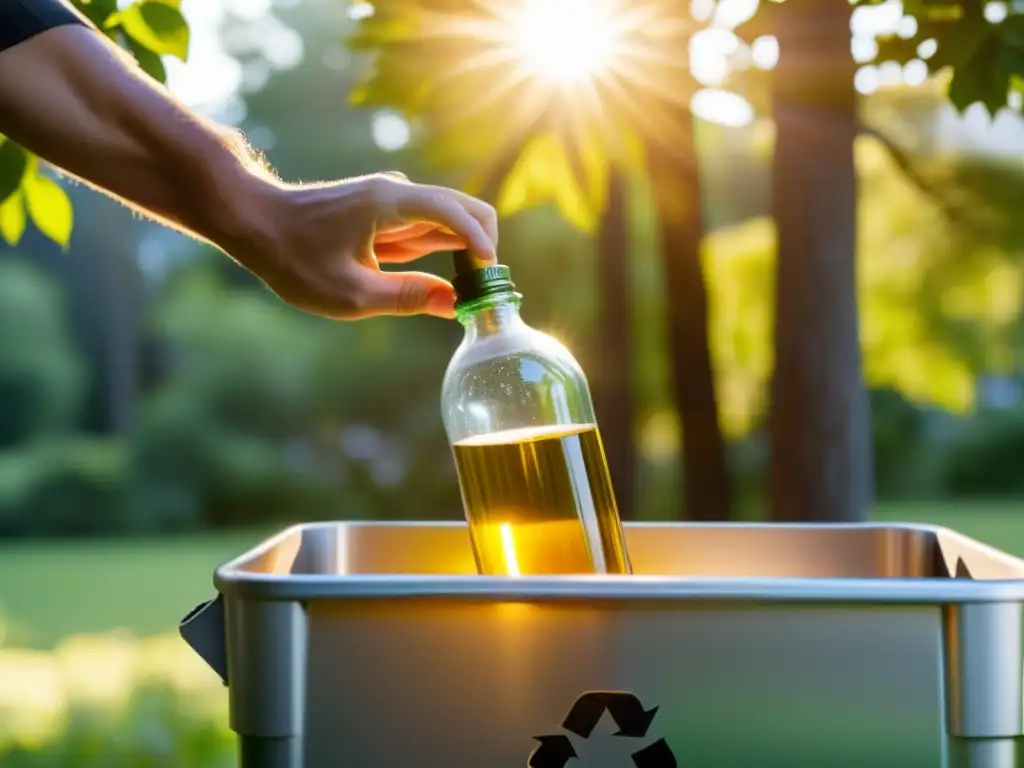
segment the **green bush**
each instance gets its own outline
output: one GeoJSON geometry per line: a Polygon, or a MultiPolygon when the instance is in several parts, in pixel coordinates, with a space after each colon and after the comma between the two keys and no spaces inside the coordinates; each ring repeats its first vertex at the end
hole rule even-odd
{"type": "MultiPolygon", "coordinates": [[[[875,496],[880,499],[909,498],[927,498],[935,495],[939,488],[936,478],[936,450],[929,439],[928,424],[929,412],[917,406],[895,391],[888,389],[871,389],[869,393],[872,422],[872,456],[874,464],[875,496]]],[[[743,439],[732,441],[728,447],[730,477],[739,517],[743,519],[762,514],[768,492],[771,451],[769,436],[765,429],[759,429],[743,439]]]]}
{"type": "Polygon", "coordinates": [[[933,495],[937,491],[934,470],[934,449],[928,437],[928,412],[917,406],[894,389],[873,389],[869,392],[872,420],[872,436],[875,494],[878,499],[921,498],[933,495]]]}
{"type": "Polygon", "coordinates": [[[951,440],[946,450],[943,465],[944,490],[951,497],[1004,497],[1024,494],[1024,408],[1012,409],[984,409],[973,415],[951,440]]]}
{"type": "Polygon", "coordinates": [[[79,703],[70,707],[62,728],[55,737],[40,744],[13,744],[0,748],[0,763],[6,768],[231,768],[237,764],[235,740],[231,732],[205,716],[192,713],[188,697],[162,685],[141,686],[134,694],[128,706],[112,711],[101,706],[79,703]]]}
{"type": "Polygon", "coordinates": [[[130,511],[127,506],[127,458],[124,443],[114,438],[72,437],[38,441],[0,452],[0,536],[30,536],[117,533],[130,525],[130,511]]]}
{"type": "Polygon", "coordinates": [[[0,259],[0,398],[0,449],[19,445],[40,435],[61,434],[73,427],[79,411],[86,381],[85,365],[71,343],[60,287],[41,270],[19,259],[0,259]]]}
{"type": "Polygon", "coordinates": [[[742,439],[731,441],[727,447],[727,452],[730,484],[734,503],[734,516],[741,520],[757,519],[765,515],[768,490],[768,476],[770,464],[770,440],[766,429],[759,429],[742,439]]]}
{"type": "Polygon", "coordinates": [[[421,517],[444,509],[459,514],[457,486],[440,419],[437,393],[445,365],[457,342],[454,324],[428,320],[379,319],[371,323],[335,323],[306,315],[279,302],[260,287],[225,285],[213,262],[202,260],[177,272],[155,315],[153,334],[169,355],[170,369],[158,387],[144,398],[133,439],[132,502],[135,517],[152,530],[335,518],[421,517]]]}

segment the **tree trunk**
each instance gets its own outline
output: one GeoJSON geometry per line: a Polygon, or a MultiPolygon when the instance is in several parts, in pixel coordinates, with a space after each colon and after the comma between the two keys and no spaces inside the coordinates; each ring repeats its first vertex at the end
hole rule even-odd
{"type": "Polygon", "coordinates": [[[682,423],[685,512],[688,519],[703,521],[729,520],[731,502],[724,441],[720,426],[708,337],[708,300],[701,260],[703,225],[700,173],[695,143],[693,118],[688,110],[679,110],[677,141],[671,150],[650,146],[650,172],[660,228],[671,366],[673,398],[682,423]]]}
{"type": "Polygon", "coordinates": [[[771,390],[770,425],[772,442],[771,509],[774,521],[859,521],[865,519],[871,491],[870,414],[861,368],[856,293],[855,245],[857,200],[853,148],[857,127],[856,100],[853,85],[855,66],[850,53],[850,5],[836,0],[801,0],[771,7],[773,28],[781,49],[773,90],[773,112],[777,129],[773,174],[773,213],[778,231],[778,266],[776,286],[775,367],[771,390]]]}
{"type": "Polygon", "coordinates": [[[625,519],[635,519],[635,457],[632,325],[630,321],[629,238],[627,203],[628,185],[626,177],[621,172],[613,170],[609,182],[608,197],[597,240],[598,315],[597,326],[599,344],[595,345],[597,375],[594,379],[593,397],[621,517],[625,519]]]}

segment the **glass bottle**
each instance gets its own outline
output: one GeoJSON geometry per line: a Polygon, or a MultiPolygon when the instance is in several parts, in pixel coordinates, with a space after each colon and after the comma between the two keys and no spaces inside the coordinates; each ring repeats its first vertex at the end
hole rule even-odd
{"type": "Polygon", "coordinates": [[[455,254],[456,315],[466,332],[445,373],[441,399],[443,422],[454,457],[475,557],[480,574],[514,576],[554,574],[626,574],[631,572],[618,511],[586,377],[571,353],[556,339],[528,326],[519,315],[520,300],[506,265],[478,267],[464,250],[455,254]]]}

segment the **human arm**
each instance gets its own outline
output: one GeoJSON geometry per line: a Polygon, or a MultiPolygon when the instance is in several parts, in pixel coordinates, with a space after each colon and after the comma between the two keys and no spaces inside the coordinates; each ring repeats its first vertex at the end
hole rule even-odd
{"type": "MultiPolygon", "coordinates": [[[[177,229],[214,244],[265,281],[279,296],[307,311],[332,317],[355,318],[378,314],[451,314],[452,291],[448,282],[424,273],[381,273],[377,261],[407,262],[431,251],[468,246],[482,263],[495,261],[496,217],[490,206],[453,190],[411,183],[399,176],[384,174],[332,183],[300,186],[279,181],[238,133],[197,115],[139,69],[127,55],[86,23],[57,26],[0,52],[0,132],[76,178],[177,229]]],[[[19,0],[24,7],[35,0],[19,0]]]]}

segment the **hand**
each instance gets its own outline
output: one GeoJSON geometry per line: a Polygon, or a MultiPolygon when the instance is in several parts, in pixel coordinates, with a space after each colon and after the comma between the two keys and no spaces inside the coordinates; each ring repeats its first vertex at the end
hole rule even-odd
{"type": "Polygon", "coordinates": [[[322,185],[292,186],[265,183],[254,201],[248,204],[251,229],[240,236],[240,244],[222,246],[227,252],[264,281],[282,299],[307,312],[331,318],[351,320],[374,316],[427,314],[447,318],[454,317],[454,293],[450,282],[423,272],[383,272],[381,263],[404,264],[435,251],[467,248],[482,266],[496,262],[497,216],[492,206],[453,189],[412,183],[400,174],[384,173],[322,185]]]}

